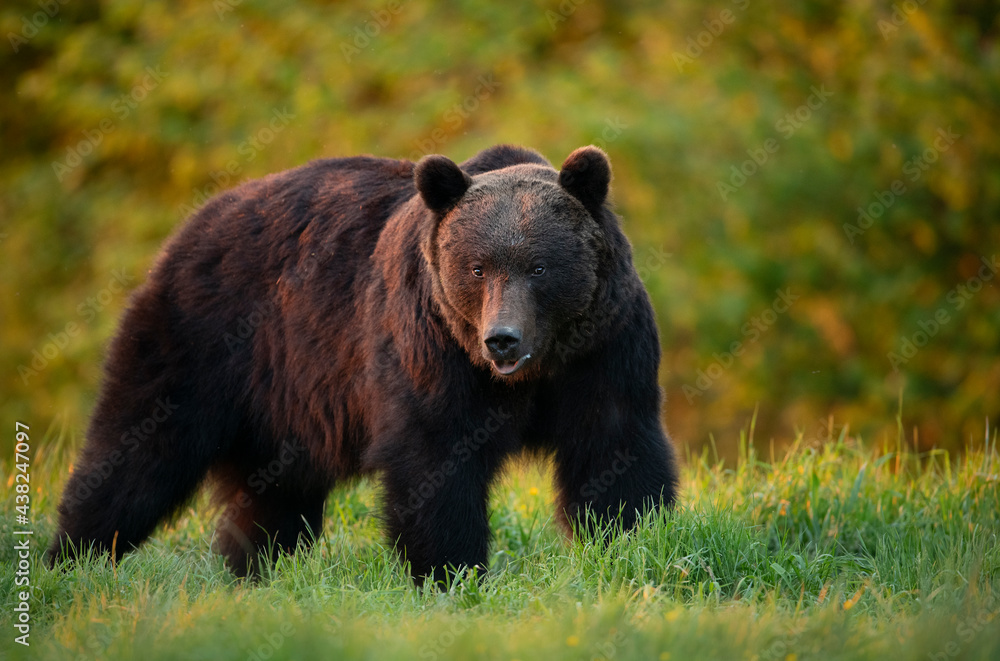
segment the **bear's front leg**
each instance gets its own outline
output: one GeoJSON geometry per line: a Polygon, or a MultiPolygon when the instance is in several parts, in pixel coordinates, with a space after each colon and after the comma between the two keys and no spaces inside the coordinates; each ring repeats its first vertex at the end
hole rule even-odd
{"type": "Polygon", "coordinates": [[[619,522],[625,530],[634,525],[638,514],[655,508],[672,506],[676,498],[677,469],[674,451],[661,423],[661,393],[657,380],[659,347],[651,312],[640,309],[621,333],[594,351],[572,362],[551,396],[552,434],[555,438],[555,477],[557,488],[557,515],[568,528],[578,524],[592,530],[595,516],[600,523],[619,522]]]}
{"type": "MultiPolygon", "coordinates": [[[[435,583],[444,584],[462,568],[475,568],[481,576],[488,567],[490,536],[488,502],[490,484],[503,458],[499,433],[504,426],[504,413],[484,413],[480,425],[470,424],[463,430],[457,420],[434,433],[408,439],[404,444],[394,443],[392,456],[381,453],[378,462],[383,471],[385,518],[389,535],[405,561],[409,562],[411,574],[418,586],[429,576],[435,583]]],[[[466,420],[480,419],[470,415],[466,420]]]]}

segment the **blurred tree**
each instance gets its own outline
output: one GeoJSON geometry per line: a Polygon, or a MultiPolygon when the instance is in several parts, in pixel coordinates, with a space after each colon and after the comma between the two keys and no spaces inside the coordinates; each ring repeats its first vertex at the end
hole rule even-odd
{"type": "Polygon", "coordinates": [[[1,106],[0,309],[2,416],[42,426],[55,419],[75,434],[83,429],[99,380],[102,351],[131,290],[140,283],[163,240],[206,198],[241,181],[320,157],[363,153],[412,158],[439,151],[460,160],[495,142],[519,142],[539,149],[557,164],[578,145],[595,142],[609,151],[615,168],[614,195],[661,322],[668,424],[679,441],[697,449],[713,433],[723,450],[759,406],[758,438],[787,438],[798,428],[819,439],[830,416],[871,438],[893,430],[901,390],[905,430],[914,443],[960,449],[1000,412],[1000,301],[995,258],[1000,252],[1000,54],[996,8],[989,2],[843,4],[819,0],[779,7],[743,0],[706,4],[573,0],[495,4],[458,0],[432,5],[404,2],[281,4],[256,0],[156,3],[35,1],[6,3],[0,13],[6,43],[0,56],[0,80],[10,96],[1,106]]]}

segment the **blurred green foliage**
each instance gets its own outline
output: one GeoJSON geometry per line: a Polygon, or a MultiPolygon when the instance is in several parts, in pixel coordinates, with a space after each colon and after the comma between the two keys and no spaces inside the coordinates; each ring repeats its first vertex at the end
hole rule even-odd
{"type": "Polygon", "coordinates": [[[286,3],[244,0],[157,3],[38,0],[7,2],[1,10],[0,81],[6,97],[0,107],[0,243],[5,258],[0,263],[0,420],[22,419],[39,428],[54,420],[79,436],[99,385],[102,352],[132,289],[142,281],[163,241],[205,197],[242,180],[299,165],[313,158],[363,153],[410,158],[441,152],[459,161],[496,142],[520,143],[540,150],[558,166],[574,147],[594,142],[609,151],[615,171],[614,197],[660,319],[667,424],[679,442],[698,447],[714,435],[722,452],[758,407],[757,436],[827,438],[829,421],[876,440],[895,427],[901,392],[903,431],[916,446],[959,449],[997,423],[1000,401],[1000,290],[989,262],[1000,250],[1000,25],[992,2],[766,3],[744,0],[714,2],[452,2],[286,3]]]}

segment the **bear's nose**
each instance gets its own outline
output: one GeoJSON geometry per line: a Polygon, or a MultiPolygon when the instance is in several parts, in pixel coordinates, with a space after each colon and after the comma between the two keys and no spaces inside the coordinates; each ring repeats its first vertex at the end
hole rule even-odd
{"type": "Polygon", "coordinates": [[[503,360],[517,359],[516,351],[522,338],[520,330],[508,327],[491,328],[484,342],[489,351],[495,358],[503,360]]]}

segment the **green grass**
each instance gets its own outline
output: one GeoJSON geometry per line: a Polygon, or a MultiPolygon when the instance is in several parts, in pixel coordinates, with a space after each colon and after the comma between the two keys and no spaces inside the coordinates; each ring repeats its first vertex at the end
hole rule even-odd
{"type": "MultiPolygon", "coordinates": [[[[0,578],[4,600],[0,658],[89,659],[447,659],[797,659],[1000,659],[1000,463],[994,438],[955,461],[943,452],[917,455],[898,448],[866,448],[844,433],[819,447],[797,441],[787,453],[773,458],[745,440],[735,469],[704,456],[686,458],[681,506],[673,514],[649,516],[640,527],[607,545],[565,540],[552,521],[550,475],[545,467],[514,464],[494,493],[492,525],[496,534],[490,575],[484,582],[460,580],[447,592],[415,590],[378,530],[376,484],[364,482],[335,491],[327,504],[325,532],[311,552],[282,558],[272,576],[256,586],[235,580],[209,548],[213,526],[205,497],[116,566],[94,558],[58,573],[43,569],[36,554],[30,576],[33,588],[31,648],[14,644],[13,479],[9,480],[3,515],[0,578]]],[[[33,452],[32,489],[36,552],[50,539],[55,506],[69,467],[65,440],[48,438],[33,452]]]]}

